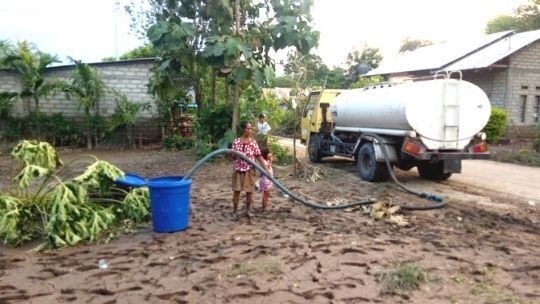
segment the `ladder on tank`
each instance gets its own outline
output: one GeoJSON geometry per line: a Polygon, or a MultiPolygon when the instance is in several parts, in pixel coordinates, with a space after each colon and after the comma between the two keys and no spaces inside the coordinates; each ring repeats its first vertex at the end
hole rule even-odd
{"type": "MultiPolygon", "coordinates": [[[[449,81],[453,72],[446,71],[446,80],[443,85],[443,106],[442,113],[444,125],[443,128],[443,136],[442,149],[457,149],[459,145],[460,117],[460,82],[451,82],[449,81]]],[[[458,71],[460,81],[462,80],[462,75],[461,71],[458,71]]],[[[439,72],[434,75],[436,77],[439,72]]]]}

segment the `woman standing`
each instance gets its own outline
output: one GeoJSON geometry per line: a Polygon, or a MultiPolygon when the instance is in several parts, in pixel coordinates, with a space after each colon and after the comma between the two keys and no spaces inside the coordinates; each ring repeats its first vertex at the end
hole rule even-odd
{"type": "MultiPolygon", "coordinates": [[[[251,217],[250,210],[253,200],[253,194],[257,178],[256,169],[240,157],[234,156],[233,159],[233,167],[234,171],[232,176],[233,200],[234,215],[238,218],[238,208],[241,192],[246,192],[246,216],[251,217]]],[[[253,132],[253,128],[250,122],[241,122],[242,135],[239,138],[235,139],[232,144],[232,149],[241,153],[254,162],[256,158],[266,171],[268,169],[262,157],[261,152],[257,143],[252,137],[253,132]]]]}

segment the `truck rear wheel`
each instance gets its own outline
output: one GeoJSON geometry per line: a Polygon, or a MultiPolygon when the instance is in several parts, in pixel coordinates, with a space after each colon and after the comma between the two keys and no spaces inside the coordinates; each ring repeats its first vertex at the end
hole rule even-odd
{"type": "Polygon", "coordinates": [[[434,163],[427,162],[423,162],[419,163],[417,167],[419,174],[422,178],[430,180],[437,181],[447,180],[453,173],[444,173],[444,161],[439,161],[434,163]]]}
{"type": "Polygon", "coordinates": [[[313,134],[309,137],[308,150],[308,154],[310,161],[314,163],[318,163],[320,162],[323,155],[322,154],[320,150],[321,144],[321,139],[319,135],[313,134]]]}
{"type": "Polygon", "coordinates": [[[358,153],[357,162],[358,171],[361,178],[364,180],[372,182],[379,181],[386,181],[389,177],[389,173],[385,162],[377,162],[376,159],[375,150],[372,143],[364,143],[361,147],[358,153]]]}

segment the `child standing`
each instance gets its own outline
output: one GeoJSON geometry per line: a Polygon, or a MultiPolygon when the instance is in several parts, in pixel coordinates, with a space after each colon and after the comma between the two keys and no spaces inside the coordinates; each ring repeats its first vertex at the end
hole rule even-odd
{"type": "MultiPolygon", "coordinates": [[[[259,191],[262,192],[262,210],[263,212],[267,209],[270,191],[273,187],[273,183],[265,176],[261,173],[259,181],[259,191]]],[[[273,171],[272,166],[273,156],[271,152],[268,148],[262,148],[261,153],[262,157],[268,169],[267,172],[273,177],[273,171]]]]}

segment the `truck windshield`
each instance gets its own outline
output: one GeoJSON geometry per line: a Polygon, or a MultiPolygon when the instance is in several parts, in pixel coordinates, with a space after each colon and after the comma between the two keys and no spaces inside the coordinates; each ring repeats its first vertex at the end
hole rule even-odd
{"type": "Polygon", "coordinates": [[[311,118],[311,117],[316,106],[316,105],[320,99],[321,95],[320,92],[313,92],[315,93],[311,93],[308,100],[305,108],[303,113],[303,117],[311,118]]]}

